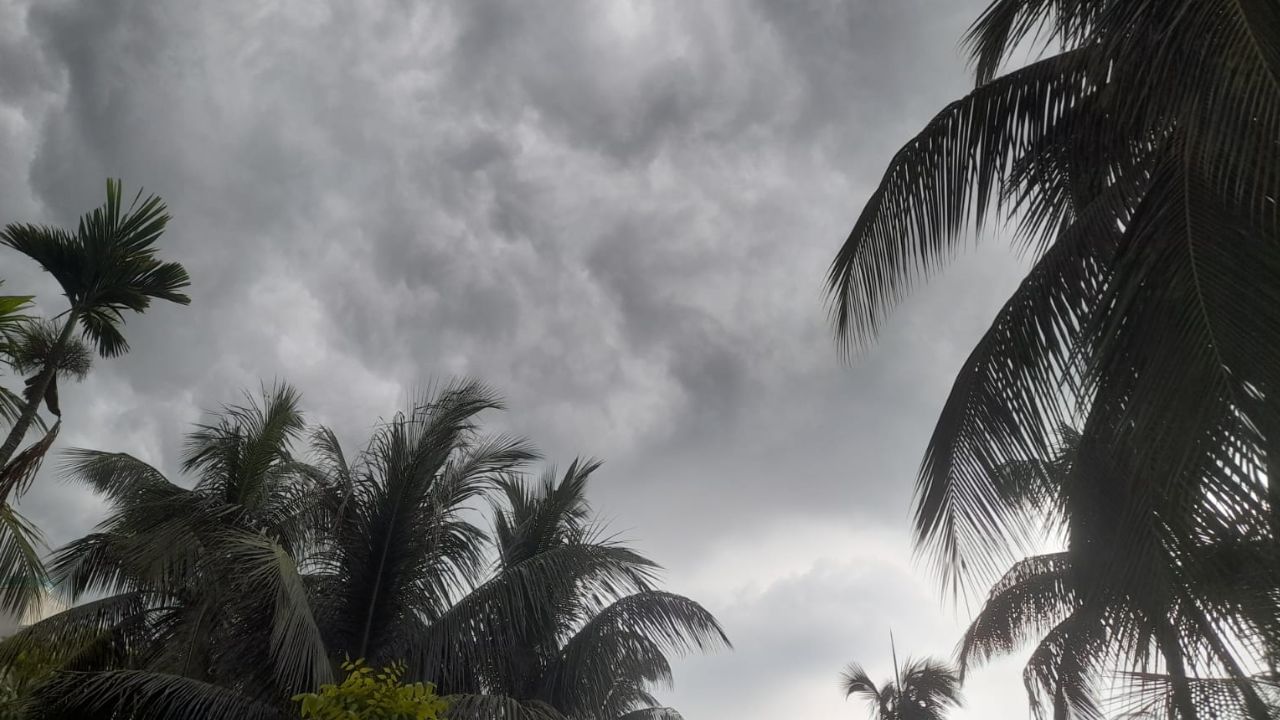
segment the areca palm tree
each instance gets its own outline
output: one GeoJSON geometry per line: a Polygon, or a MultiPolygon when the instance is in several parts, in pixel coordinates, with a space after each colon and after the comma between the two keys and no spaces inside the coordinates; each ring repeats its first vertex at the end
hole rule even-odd
{"type": "MultiPolygon", "coordinates": [[[[0,243],[32,258],[57,280],[69,304],[51,349],[56,356],[65,353],[77,331],[105,358],[125,353],[129,346],[121,330],[125,311],[144,312],[155,298],[186,305],[190,298],[181,291],[191,283],[185,269],[178,263],[158,260],[154,246],[170,219],[160,198],[139,193],[127,208],[122,203],[122,184],[117,180],[108,180],[105,204],[82,217],[75,233],[56,227],[14,223],[0,231],[0,243]]],[[[31,426],[56,374],[55,365],[47,365],[31,379],[26,397],[0,449],[0,468],[5,466],[13,456],[31,426]]]]}
{"type": "Polygon", "coordinates": [[[908,659],[900,670],[895,666],[895,678],[878,686],[858,663],[853,663],[844,672],[841,684],[847,696],[859,695],[871,705],[873,717],[877,720],[942,720],[950,710],[963,704],[959,678],[956,672],[941,662],[929,659],[914,660],[908,659]]]}
{"type": "MultiPolygon", "coordinates": [[[[693,602],[647,587],[655,565],[628,549],[572,532],[544,534],[556,514],[541,513],[539,523],[510,522],[525,511],[500,511],[494,537],[541,537],[550,542],[518,559],[505,549],[489,564],[488,535],[476,523],[475,507],[501,485],[514,493],[516,473],[536,455],[522,439],[480,435],[475,416],[501,405],[491,391],[473,382],[449,386],[378,428],[365,450],[349,460],[333,432],[321,427],[312,433],[312,462],[302,463],[287,448],[303,427],[292,391],[277,388],[260,404],[226,409],[221,419],[191,434],[184,467],[199,478],[191,490],[175,485],[152,468],[127,456],[77,450],[71,460],[73,475],[109,497],[114,509],[101,530],[59,551],[52,570],[73,594],[101,596],[22,631],[0,646],[0,668],[31,645],[58,649],[64,671],[36,698],[33,713],[137,712],[143,715],[282,718],[294,693],[316,689],[345,657],[406,662],[410,679],[435,682],[450,696],[452,717],[588,718],[573,701],[601,698],[586,686],[627,675],[637,687],[627,692],[620,681],[604,712],[637,710],[651,679],[663,680],[661,651],[712,646],[724,637],[713,618],[693,602]],[[546,628],[578,632],[549,638],[546,628]],[[509,661],[537,656],[533,665],[509,661]],[[538,656],[554,640],[556,652],[538,656]]],[[[549,500],[534,492],[527,507],[558,507],[564,492],[549,500]]]]}

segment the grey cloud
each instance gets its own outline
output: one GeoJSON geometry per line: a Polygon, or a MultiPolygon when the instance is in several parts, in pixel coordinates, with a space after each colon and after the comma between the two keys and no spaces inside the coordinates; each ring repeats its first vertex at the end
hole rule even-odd
{"type": "MultiPolygon", "coordinates": [[[[477,375],[506,393],[511,410],[493,418],[494,427],[528,434],[560,463],[578,453],[605,457],[593,504],[671,569],[677,591],[716,543],[749,527],[782,521],[906,528],[910,481],[948,380],[1015,275],[1016,264],[994,251],[977,255],[903,307],[879,347],[848,368],[837,362],[823,313],[820,282],[831,255],[894,148],[965,83],[955,41],[980,4],[882,0],[561,2],[548,4],[493,0],[427,3],[0,1],[0,220],[67,222],[99,202],[103,177],[116,175],[164,195],[174,214],[164,253],[187,264],[194,278],[191,307],[158,307],[128,322],[131,355],[100,363],[88,381],[68,391],[64,443],[129,451],[175,473],[182,432],[201,414],[279,377],[298,384],[312,419],[332,424],[353,444],[419,385],[455,374],[477,375]]],[[[899,578],[840,577],[834,572],[780,585],[750,607],[724,608],[743,653],[697,661],[688,717],[763,717],[750,709],[768,688],[728,691],[735,673],[833,676],[831,662],[878,654],[899,578]],[[849,630],[836,654],[809,619],[780,617],[809,602],[854,604],[868,635],[849,630]]],[[[52,467],[23,505],[60,542],[94,523],[95,499],[57,480],[52,467]]],[[[6,289],[33,288],[56,311],[57,289],[18,257],[2,254],[6,289]]],[[[799,569],[824,548],[796,550],[799,569]]]]}

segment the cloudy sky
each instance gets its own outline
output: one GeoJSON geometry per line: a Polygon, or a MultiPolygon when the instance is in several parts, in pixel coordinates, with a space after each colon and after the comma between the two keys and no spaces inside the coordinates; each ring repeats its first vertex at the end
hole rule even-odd
{"type": "MultiPolygon", "coordinates": [[[[822,273],[893,151],[967,83],[958,39],[982,0],[92,0],[0,0],[0,220],[67,223],[100,202],[108,175],[162,194],[175,216],[162,247],[194,276],[191,307],[161,307],[129,321],[130,356],[99,363],[89,381],[65,391],[62,444],[131,452],[172,470],[186,425],[263,381],[286,378],[303,390],[310,419],[334,425],[352,445],[415,388],[452,375],[476,375],[503,390],[511,408],[491,424],[527,434],[561,465],[579,453],[607,459],[593,487],[594,505],[628,538],[668,567],[669,587],[699,599],[722,619],[737,651],[680,663],[670,700],[689,720],[864,717],[837,689],[838,672],[852,659],[888,676],[890,629],[902,655],[950,654],[966,619],[913,564],[906,530],[913,471],[957,365],[1018,277],[1018,260],[994,243],[965,256],[899,310],[878,346],[847,364],[839,363],[823,314],[822,273]]],[[[22,506],[58,544],[90,528],[100,515],[99,502],[48,473],[22,506]]],[[[1026,717],[1016,660],[974,675],[964,718],[1026,717]]],[[[7,290],[39,293],[46,309],[59,310],[56,288],[23,258],[4,251],[0,266],[7,290]]]]}

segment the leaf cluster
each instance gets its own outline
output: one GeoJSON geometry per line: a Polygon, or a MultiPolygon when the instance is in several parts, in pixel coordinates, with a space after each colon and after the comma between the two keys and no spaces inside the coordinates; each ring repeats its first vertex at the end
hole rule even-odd
{"type": "Polygon", "coordinates": [[[375,671],[358,659],[341,664],[348,676],[339,684],[325,684],[316,692],[296,695],[292,699],[300,704],[301,717],[319,720],[437,720],[448,707],[448,703],[437,696],[431,684],[401,682],[405,669],[403,664],[392,664],[375,671]]]}

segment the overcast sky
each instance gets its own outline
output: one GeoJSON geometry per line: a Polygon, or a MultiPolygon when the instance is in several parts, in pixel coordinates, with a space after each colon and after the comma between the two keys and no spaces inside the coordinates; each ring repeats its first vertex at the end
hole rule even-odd
{"type": "MultiPolygon", "coordinates": [[[[415,388],[456,374],[480,377],[503,391],[511,407],[492,426],[525,433],[562,466],[578,454],[605,458],[591,491],[595,507],[634,543],[668,568],[668,587],[700,600],[723,620],[737,651],[678,664],[676,690],[662,695],[692,720],[864,718],[865,708],[841,698],[836,678],[847,661],[860,660],[878,677],[890,675],[889,631],[901,655],[950,654],[967,619],[912,562],[907,530],[911,487],[924,443],[959,363],[1018,278],[1018,260],[996,242],[966,256],[900,308],[875,349],[841,365],[824,319],[822,273],[893,152],[968,82],[959,40],[982,0],[81,0],[0,0],[0,220],[68,223],[101,201],[108,175],[162,194],[175,217],[161,247],[194,277],[191,307],[159,307],[128,322],[131,355],[98,363],[89,381],[63,392],[67,419],[59,444],[131,452],[171,471],[189,422],[265,380],[288,379],[303,391],[310,420],[332,424],[353,446],[415,388]]],[[[47,473],[22,506],[58,544],[90,528],[101,515],[98,501],[47,473]]],[[[1016,659],[973,676],[964,718],[1024,718],[1027,711],[1016,659]]],[[[6,291],[38,292],[49,310],[61,310],[55,287],[23,258],[5,250],[0,259],[6,291]]]]}

